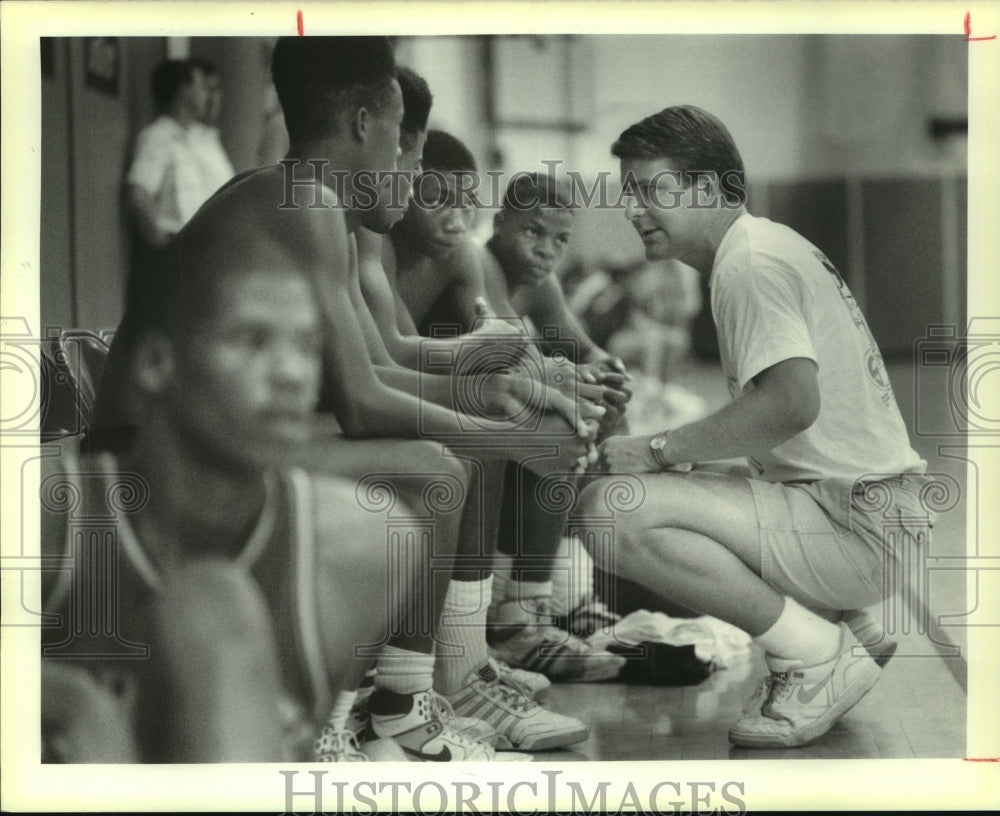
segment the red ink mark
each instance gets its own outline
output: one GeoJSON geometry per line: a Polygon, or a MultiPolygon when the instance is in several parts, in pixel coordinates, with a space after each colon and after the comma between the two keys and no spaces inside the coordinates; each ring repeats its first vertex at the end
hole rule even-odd
{"type": "MultiPolygon", "coordinates": [[[[304,32],[303,15],[302,11],[298,10],[296,15],[297,23],[297,30],[298,36],[303,36],[304,32]]],[[[968,26],[968,14],[967,16],[967,28],[968,26]]]]}
{"type": "Polygon", "coordinates": [[[971,23],[971,12],[967,12],[964,19],[964,29],[967,42],[978,41],[984,41],[995,40],[997,35],[978,37],[971,37],[972,30],[971,23]]]}
{"type": "Polygon", "coordinates": [[[969,758],[967,757],[963,759],[963,761],[972,762],[983,762],[1000,763],[1000,757],[988,758],[969,758]]]}

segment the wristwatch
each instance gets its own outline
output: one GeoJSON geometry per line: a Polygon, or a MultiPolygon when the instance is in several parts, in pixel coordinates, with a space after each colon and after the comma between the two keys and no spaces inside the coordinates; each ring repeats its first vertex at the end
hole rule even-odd
{"type": "Polygon", "coordinates": [[[652,437],[649,443],[649,447],[654,460],[661,470],[666,470],[674,466],[670,463],[665,457],[663,451],[666,445],[666,436],[668,432],[665,432],[652,437]]]}

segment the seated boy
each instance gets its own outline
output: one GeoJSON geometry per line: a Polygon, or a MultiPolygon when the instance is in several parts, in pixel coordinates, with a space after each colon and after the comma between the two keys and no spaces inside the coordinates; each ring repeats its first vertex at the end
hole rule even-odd
{"type": "MultiPolygon", "coordinates": [[[[354,644],[378,641],[385,629],[387,575],[384,556],[374,544],[385,536],[376,519],[358,508],[351,486],[277,466],[308,439],[320,380],[319,318],[307,278],[272,255],[233,250],[231,265],[187,258],[143,279],[131,305],[138,329],[128,371],[146,423],[135,445],[124,456],[76,450],[68,441],[42,462],[43,553],[65,556],[73,567],[45,575],[46,611],[61,613],[61,625],[45,631],[43,653],[43,711],[69,707],[72,716],[47,717],[49,757],[65,761],[233,762],[311,759],[310,746],[295,729],[305,723],[306,736],[315,736],[329,707],[332,690],[357,671],[354,644]],[[134,720],[105,744],[91,744],[84,732],[103,708],[127,712],[121,688],[134,688],[134,720]],[[98,658],[87,628],[96,620],[111,621],[115,643],[148,648],[148,659],[98,658]],[[73,522],[80,517],[111,519],[115,543],[104,547],[73,522]]],[[[335,759],[364,759],[350,735],[340,733],[335,759]]]]}
{"type": "MultiPolygon", "coordinates": [[[[415,322],[423,324],[425,332],[436,320],[468,331],[477,313],[477,298],[485,304],[488,288],[484,271],[487,252],[470,241],[468,232],[475,210],[462,192],[476,164],[466,147],[451,135],[431,130],[424,149],[424,174],[415,181],[414,201],[399,224],[389,233],[392,240],[383,257],[386,270],[415,322]]],[[[512,466],[508,471],[509,513],[522,514],[529,539],[515,566],[525,583],[513,582],[507,587],[515,601],[504,610],[519,619],[505,622],[507,634],[516,634],[517,647],[500,654],[515,665],[544,672],[554,679],[590,681],[613,678],[621,668],[622,659],[601,651],[590,650],[583,642],[547,625],[550,616],[538,607],[536,599],[546,592],[554,555],[565,520],[562,514],[548,513],[538,508],[535,492],[539,480],[529,470],[512,466]],[[525,498],[519,510],[516,499],[523,494],[525,498]]],[[[541,383],[550,377],[561,378],[568,393],[597,400],[624,402],[626,395],[616,389],[625,380],[620,373],[606,375],[583,371],[590,381],[582,381],[580,371],[565,361],[561,366],[536,353],[530,363],[541,383]]],[[[507,550],[517,548],[518,532],[514,527],[503,534],[507,550]]],[[[518,318],[504,297],[503,317],[518,318]]]]}
{"type": "MultiPolygon", "coordinates": [[[[494,231],[481,254],[485,288],[489,302],[498,315],[526,322],[544,355],[562,353],[586,367],[586,372],[606,386],[608,413],[601,422],[601,437],[624,430],[624,409],[628,396],[624,366],[592,341],[568,308],[557,274],[575,230],[575,212],[567,190],[548,174],[515,173],[505,192],[502,209],[494,216],[494,231]]],[[[551,633],[531,627],[517,628],[530,619],[525,606],[539,619],[558,612],[562,626],[584,638],[598,628],[612,624],[616,616],[594,597],[593,575],[588,555],[573,542],[565,542],[565,557],[576,563],[559,569],[561,582],[572,581],[566,600],[553,598],[552,580],[567,513],[544,508],[537,498],[539,480],[527,472],[518,485],[514,476],[508,481],[500,537],[503,551],[512,555],[512,578],[497,594],[497,603],[492,615],[495,632],[494,647],[502,658],[515,665],[545,670],[554,676],[582,671],[583,661],[573,660],[563,669],[552,657],[551,633]]]]}
{"type": "MultiPolygon", "coordinates": [[[[587,729],[580,721],[539,707],[529,699],[549,684],[545,679],[527,672],[516,672],[488,660],[484,619],[491,594],[492,541],[495,534],[495,512],[504,463],[484,462],[463,509],[458,543],[457,564],[444,591],[443,617],[439,625],[433,687],[450,701],[458,714],[471,714],[497,726],[499,744],[519,749],[532,750],[570,745],[586,737],[587,729]]],[[[370,223],[371,229],[356,229],[359,286],[354,298],[356,311],[379,373],[396,378],[421,368],[420,352],[432,351],[458,357],[476,342],[495,343],[498,338],[489,332],[460,340],[431,340],[401,333],[397,328],[398,304],[382,266],[381,233],[389,228],[387,223],[370,223]]],[[[406,172],[420,167],[431,97],[422,78],[404,68],[398,73],[405,109],[398,166],[406,172]]],[[[466,444],[452,448],[455,453],[475,452],[476,440],[472,435],[466,444]]],[[[426,397],[428,383],[440,376],[423,372],[419,382],[426,397]]],[[[497,321],[508,334],[512,329],[497,321]]],[[[449,377],[448,392],[455,390],[449,377]]],[[[531,445],[544,440],[529,438],[531,445]]],[[[513,454],[500,452],[502,458],[513,454]]]]}

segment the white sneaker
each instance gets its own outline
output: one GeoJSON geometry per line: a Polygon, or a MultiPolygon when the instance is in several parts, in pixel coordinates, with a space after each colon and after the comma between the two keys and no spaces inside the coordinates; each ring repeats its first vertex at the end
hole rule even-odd
{"type": "Polygon", "coordinates": [[[522,688],[529,697],[537,702],[542,703],[548,698],[552,685],[551,681],[542,673],[512,667],[497,657],[494,650],[489,646],[488,652],[498,671],[502,682],[508,685],[513,685],[522,688]]]}
{"type": "Polygon", "coordinates": [[[493,726],[481,719],[469,716],[461,716],[456,713],[447,698],[436,691],[431,691],[441,720],[452,729],[474,740],[481,741],[495,748],[500,741],[498,733],[493,726]]]}
{"type": "Polygon", "coordinates": [[[437,695],[430,691],[413,694],[400,694],[384,689],[378,689],[367,699],[372,731],[378,737],[392,737],[409,756],[424,761],[446,762],[451,761],[493,761],[495,752],[492,747],[484,742],[470,737],[454,729],[450,724],[437,695]]]}
{"type": "Polygon", "coordinates": [[[760,714],[762,708],[769,698],[773,681],[773,675],[769,674],[760,680],[760,682],[751,696],[745,703],[742,709],[742,715],[747,716],[752,716],[760,714]]]}
{"type": "MultiPolygon", "coordinates": [[[[475,740],[481,740],[492,746],[496,743],[497,735],[495,729],[487,723],[474,718],[457,716],[445,698],[433,689],[430,692],[433,702],[437,706],[439,718],[452,729],[475,740]]],[[[350,710],[345,729],[356,734],[364,751],[368,743],[378,738],[371,726],[371,717],[368,707],[368,700],[373,692],[360,696],[350,710]]]]}
{"type": "Polygon", "coordinates": [[[329,725],[325,725],[314,744],[314,760],[318,762],[368,762],[369,758],[361,750],[354,733],[348,730],[337,731],[329,725]]]}
{"type": "Polygon", "coordinates": [[[610,633],[617,622],[621,620],[621,616],[611,611],[604,602],[600,601],[594,595],[590,595],[579,603],[575,608],[565,615],[556,618],[556,626],[567,631],[580,638],[586,639],[597,633],[610,633]]]}
{"type": "Polygon", "coordinates": [[[766,698],[759,711],[749,713],[734,724],[729,732],[729,740],[737,746],[764,748],[773,747],[798,747],[806,744],[825,734],[836,720],[857,703],[878,681],[881,671],[870,655],[854,657],[851,649],[859,643],[845,624],[841,623],[841,645],[838,655],[824,663],[809,667],[802,666],[801,662],[767,657],[771,675],[766,698]]]}
{"type": "Polygon", "coordinates": [[[361,751],[371,762],[408,762],[413,761],[393,738],[383,738],[373,737],[366,740],[360,740],[361,751]]]}
{"type": "Polygon", "coordinates": [[[541,673],[554,680],[577,682],[598,682],[617,678],[626,662],[625,658],[591,646],[579,638],[553,625],[555,617],[549,609],[548,598],[526,598],[518,600],[508,600],[496,606],[487,630],[489,642],[499,658],[512,666],[541,673]]]}
{"type": "Polygon", "coordinates": [[[531,699],[524,689],[504,683],[494,662],[490,660],[482,667],[469,673],[465,686],[447,697],[456,712],[482,719],[493,726],[500,738],[496,745],[498,749],[512,749],[526,751],[543,750],[571,745],[587,739],[590,730],[580,720],[547,710],[531,699]]]}

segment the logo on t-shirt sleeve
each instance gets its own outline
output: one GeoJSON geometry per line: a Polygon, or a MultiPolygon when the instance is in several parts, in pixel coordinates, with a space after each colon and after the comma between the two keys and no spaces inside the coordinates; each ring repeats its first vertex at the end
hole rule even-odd
{"type": "Polygon", "coordinates": [[[861,332],[868,347],[865,356],[865,367],[868,378],[882,392],[881,401],[888,407],[894,403],[894,396],[882,356],[868,325],[854,297],[837,269],[821,251],[815,249],[813,255],[833,277],[845,306],[857,330],[861,332]]]}

